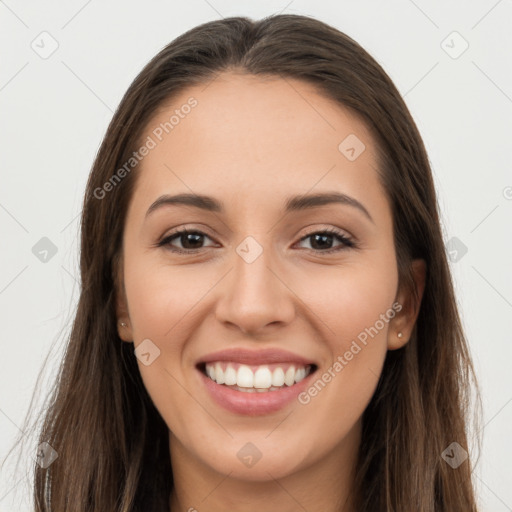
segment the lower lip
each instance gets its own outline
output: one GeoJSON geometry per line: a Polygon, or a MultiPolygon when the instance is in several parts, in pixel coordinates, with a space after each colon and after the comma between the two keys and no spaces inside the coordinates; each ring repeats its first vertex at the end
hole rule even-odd
{"type": "Polygon", "coordinates": [[[273,391],[263,392],[242,392],[217,383],[198,370],[209,393],[217,404],[226,409],[237,414],[252,416],[269,414],[280,410],[290,403],[307,387],[311,377],[315,372],[311,373],[301,381],[291,386],[285,386],[281,389],[273,391]]]}

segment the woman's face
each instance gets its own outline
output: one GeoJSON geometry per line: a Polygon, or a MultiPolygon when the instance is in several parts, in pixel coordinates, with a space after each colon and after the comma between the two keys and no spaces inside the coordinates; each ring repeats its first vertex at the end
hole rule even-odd
{"type": "Polygon", "coordinates": [[[138,152],[137,183],[125,223],[122,272],[125,293],[118,301],[119,318],[129,324],[119,330],[121,338],[136,344],[139,369],[148,392],[169,428],[172,459],[247,480],[278,478],[318,465],[354,459],[360,439],[360,419],[375,390],[387,351],[405,344],[415,319],[407,318],[399,290],[390,205],[376,173],[375,145],[363,123],[337,104],[316,93],[311,86],[300,81],[224,73],[208,85],[190,87],[153,117],[141,141],[147,148],[138,152]],[[162,201],[179,194],[184,201],[162,201]],[[193,234],[172,236],[184,228],[193,234]]]}

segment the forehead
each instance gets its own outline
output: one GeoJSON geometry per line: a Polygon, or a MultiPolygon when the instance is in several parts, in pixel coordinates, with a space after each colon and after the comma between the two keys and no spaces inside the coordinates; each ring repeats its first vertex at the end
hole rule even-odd
{"type": "Polygon", "coordinates": [[[370,197],[376,208],[386,207],[386,200],[377,175],[374,142],[365,124],[349,110],[322,95],[310,84],[291,78],[262,77],[229,72],[219,75],[209,83],[189,87],[161,106],[147,125],[141,141],[152,140],[152,148],[137,166],[139,199],[153,200],[162,193],[182,192],[203,193],[223,198],[224,202],[243,201],[246,207],[250,204],[256,207],[273,198],[334,188],[361,198],[370,197]]]}

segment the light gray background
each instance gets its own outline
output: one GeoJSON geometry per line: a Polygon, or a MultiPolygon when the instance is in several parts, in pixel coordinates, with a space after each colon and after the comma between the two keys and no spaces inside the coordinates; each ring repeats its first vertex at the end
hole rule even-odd
{"type": "MultiPolygon", "coordinates": [[[[78,297],[78,222],[85,183],[94,157],[111,116],[127,87],[146,62],[171,40],[193,26],[222,17],[245,15],[256,19],[275,12],[307,14],[331,24],[354,38],[378,60],[401,91],[426,143],[434,171],[448,249],[453,247],[455,236],[468,250],[453,255],[452,267],[460,307],[483,392],[484,406],[484,442],[476,478],[483,511],[512,511],[512,445],[510,438],[512,419],[511,336],[512,290],[510,221],[512,213],[511,131],[512,109],[512,4],[510,0],[432,2],[404,0],[382,2],[277,0],[242,2],[231,0],[153,1],[149,2],[84,0],[35,2],[0,1],[2,61],[0,76],[1,133],[2,151],[0,201],[1,246],[0,267],[1,356],[0,361],[0,455],[3,459],[23,424],[41,365],[53,344],[48,370],[36,389],[45,394],[53,377],[78,297]],[[58,252],[44,263],[31,250],[42,237],[50,238],[58,252]],[[57,50],[45,60],[40,54],[51,49],[51,37],[59,44],[57,50]],[[458,57],[466,40],[470,47],[458,57]]],[[[0,474],[0,511],[29,511],[29,493],[23,471],[12,477],[12,458],[0,474]]]]}

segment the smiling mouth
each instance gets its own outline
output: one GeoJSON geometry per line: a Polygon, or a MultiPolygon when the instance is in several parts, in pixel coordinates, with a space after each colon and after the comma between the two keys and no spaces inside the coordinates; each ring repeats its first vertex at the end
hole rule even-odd
{"type": "Polygon", "coordinates": [[[316,371],[317,367],[314,363],[305,365],[296,363],[277,363],[257,365],[248,365],[225,361],[216,361],[218,362],[200,363],[197,367],[200,372],[214,382],[227,388],[246,393],[261,393],[277,391],[292,387],[316,371]]]}

